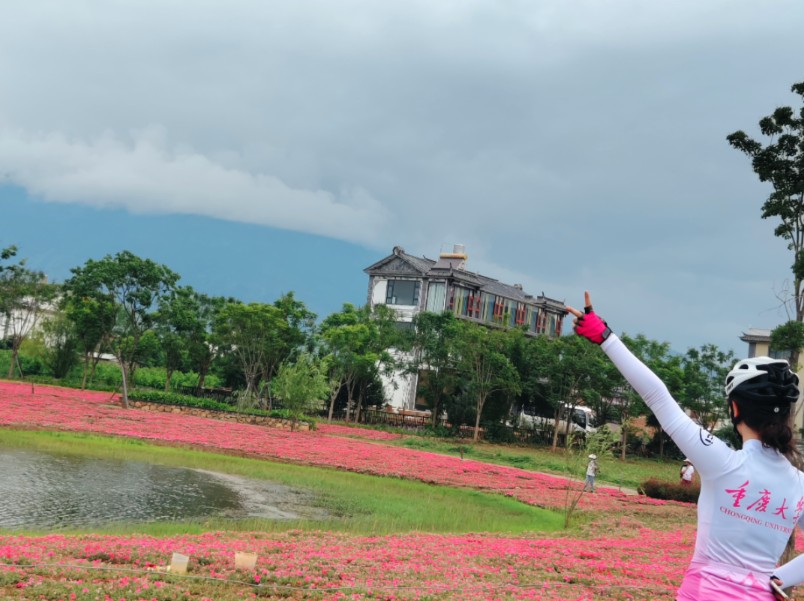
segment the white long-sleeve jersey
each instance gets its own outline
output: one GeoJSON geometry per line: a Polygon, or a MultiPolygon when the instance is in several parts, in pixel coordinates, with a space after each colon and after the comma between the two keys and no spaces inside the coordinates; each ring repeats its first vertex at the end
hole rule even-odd
{"type": "Polygon", "coordinates": [[[694,554],[678,594],[678,600],[703,599],[710,601],[733,599],[773,599],[769,586],[769,577],[775,573],[787,587],[804,582],[804,554],[778,569],[777,563],[794,528],[804,520],[804,475],[781,454],[756,440],[746,440],[742,450],[736,451],[691,420],[672,397],[663,382],[612,334],[600,346],[653,412],[664,430],[697,468],[701,481],[701,491],[697,507],[698,525],[694,554]]]}

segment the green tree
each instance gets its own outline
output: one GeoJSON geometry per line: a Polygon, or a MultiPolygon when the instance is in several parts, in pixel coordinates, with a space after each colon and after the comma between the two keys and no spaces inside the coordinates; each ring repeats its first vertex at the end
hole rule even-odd
{"type": "Polygon", "coordinates": [[[683,373],[683,392],[681,399],[684,407],[690,410],[698,423],[705,429],[712,432],[719,420],[725,416],[726,407],[723,394],[723,385],[725,378],[734,362],[734,356],[732,352],[723,352],[712,344],[704,344],[699,349],[689,348],[682,361],[683,373]]]}
{"type": "Polygon", "coordinates": [[[437,424],[445,397],[455,391],[457,375],[455,365],[454,348],[458,333],[458,320],[452,312],[447,311],[440,313],[421,312],[415,316],[413,322],[414,329],[410,359],[407,364],[407,370],[419,376],[418,392],[426,399],[432,413],[433,425],[437,424]]]}
{"type": "Polygon", "coordinates": [[[83,357],[82,390],[86,388],[88,382],[93,380],[97,365],[101,358],[102,353],[109,351],[117,315],[117,306],[112,298],[101,296],[80,296],[69,292],[61,297],[60,305],[66,317],[72,322],[74,331],[78,344],[78,349],[83,357]]]}
{"type": "Polygon", "coordinates": [[[88,260],[84,266],[71,269],[72,277],[65,282],[65,289],[76,304],[92,298],[101,306],[113,305],[115,312],[114,327],[110,337],[111,347],[119,362],[121,370],[123,405],[128,408],[128,387],[137,361],[141,337],[153,327],[153,312],[162,297],[166,295],[174,288],[179,276],[165,266],[139,257],[128,251],[123,251],[113,256],[109,255],[100,260],[88,260]]]}
{"type": "MultiPolygon", "coordinates": [[[[792,264],[793,284],[792,297],[783,300],[793,305],[793,321],[804,322],[804,297],[802,293],[802,282],[804,278],[804,106],[796,112],[789,106],[777,107],[772,114],[760,119],[759,124],[760,133],[770,140],[764,145],[750,137],[743,131],[736,131],[727,137],[728,144],[752,158],[753,169],[760,181],[769,183],[773,189],[762,206],[762,219],[775,218],[778,222],[773,234],[787,241],[793,260],[792,264]]],[[[793,84],[791,91],[804,101],[804,82],[793,84]]],[[[797,367],[800,347],[793,350],[791,363],[797,367]]]]}
{"type": "Polygon", "coordinates": [[[347,394],[347,406],[351,405],[353,393],[353,388],[357,375],[357,356],[364,347],[369,336],[369,330],[367,324],[361,322],[358,308],[349,303],[345,303],[341,311],[331,314],[321,323],[320,336],[322,343],[322,349],[325,355],[327,372],[331,387],[328,412],[328,422],[332,420],[336,398],[340,390],[345,387],[347,394]]]}
{"type": "MultiPolygon", "coordinates": [[[[682,357],[672,352],[668,342],[661,342],[649,339],[640,334],[635,338],[624,337],[630,344],[633,351],[662,381],[668,388],[670,393],[683,404],[685,398],[684,393],[685,375],[682,357]]],[[[634,404],[633,410],[640,412],[647,411],[647,425],[654,427],[658,433],[659,451],[660,456],[664,457],[667,438],[661,425],[652,412],[648,411],[641,399],[634,404]]],[[[707,405],[699,402],[698,407],[702,412],[707,405]]],[[[629,387],[629,394],[636,394],[629,387]]],[[[623,438],[623,445],[628,441],[623,438]]]]}
{"type": "Polygon", "coordinates": [[[265,400],[260,396],[260,384],[264,376],[276,360],[274,350],[282,339],[287,325],[281,310],[273,305],[258,303],[245,304],[239,303],[227,303],[220,308],[215,317],[214,330],[218,344],[226,346],[238,362],[242,370],[246,384],[244,395],[247,403],[258,404],[262,409],[266,408],[265,400]]]}
{"type": "MultiPolygon", "coordinates": [[[[777,351],[787,352],[792,357],[798,351],[804,347],[804,323],[792,320],[780,325],[772,330],[770,344],[771,348],[777,351]]],[[[798,363],[791,360],[791,365],[795,365],[798,363]]]]}
{"type": "Polygon", "coordinates": [[[477,441],[479,437],[480,424],[485,404],[491,395],[497,392],[513,396],[519,394],[520,390],[519,376],[507,355],[507,335],[505,331],[478,325],[467,321],[459,320],[455,347],[456,367],[465,380],[466,391],[475,400],[475,419],[473,441],[477,441]]]}
{"type": "Polygon", "coordinates": [[[161,298],[159,307],[154,317],[155,330],[160,342],[166,371],[165,390],[169,392],[172,376],[175,371],[183,369],[189,362],[190,349],[194,340],[202,336],[202,331],[205,326],[201,314],[201,304],[199,296],[191,287],[177,287],[161,298]]]}
{"type": "Polygon", "coordinates": [[[216,341],[214,331],[217,314],[225,305],[239,302],[233,298],[213,297],[196,292],[195,297],[198,310],[198,328],[193,329],[188,344],[188,358],[191,365],[198,375],[196,389],[204,388],[206,378],[210,371],[214,362],[221,354],[223,349],[216,341]]]}
{"type": "MultiPolygon", "coordinates": [[[[13,245],[0,249],[0,261],[7,261],[12,258],[16,256],[18,248],[14,245],[13,245]]],[[[4,265],[0,262],[0,274],[5,270],[13,269],[16,267],[20,267],[24,265],[24,262],[21,262],[15,265],[4,265]]]]}
{"type": "Polygon", "coordinates": [[[317,315],[308,309],[305,303],[295,298],[295,294],[292,291],[283,295],[273,303],[281,312],[288,325],[285,337],[286,348],[293,352],[305,348],[308,352],[312,350],[317,315]]]}
{"type": "Polygon", "coordinates": [[[575,407],[592,398],[598,398],[602,392],[608,389],[604,380],[605,368],[604,357],[598,347],[589,344],[578,336],[573,335],[556,338],[540,336],[529,339],[525,348],[527,362],[530,366],[525,375],[522,388],[527,391],[529,403],[541,414],[552,414],[553,434],[552,447],[554,451],[558,448],[559,440],[563,437],[568,447],[572,441],[570,416],[575,407]]]}
{"type": "Polygon", "coordinates": [[[45,347],[44,360],[55,378],[65,378],[78,361],[78,351],[80,342],[75,330],[75,325],[63,312],[59,311],[41,322],[41,338],[45,347]]]}
{"type": "Polygon", "coordinates": [[[361,409],[367,398],[370,386],[380,374],[390,375],[397,363],[391,351],[400,339],[396,324],[396,312],[385,305],[378,305],[371,309],[368,305],[358,308],[347,302],[341,311],[330,315],[321,323],[320,334],[322,342],[322,350],[327,357],[328,374],[333,383],[329,406],[329,419],[331,421],[338,392],[345,387],[347,394],[347,422],[353,415],[355,422],[359,420],[361,409]]]}
{"type": "MultiPolygon", "coordinates": [[[[663,380],[672,394],[677,398],[681,390],[682,384],[682,377],[679,360],[671,355],[669,343],[656,341],[639,334],[634,337],[624,334],[620,337],[623,342],[634,354],[663,380]]],[[[621,375],[619,404],[621,425],[621,459],[625,459],[627,448],[630,420],[639,415],[646,414],[648,410],[643,400],[621,375]]],[[[663,445],[662,438],[659,443],[663,445]]]]}
{"type": "MultiPolygon", "coordinates": [[[[293,359],[296,354],[305,350],[308,352],[312,351],[315,328],[316,314],[310,311],[302,301],[296,299],[293,291],[283,295],[272,304],[278,309],[287,326],[277,331],[277,336],[273,339],[273,343],[266,349],[266,363],[262,379],[269,384],[279,365],[289,359],[293,359]]],[[[269,403],[272,388],[268,384],[269,403]]]]}
{"type": "MultiPolygon", "coordinates": [[[[25,265],[25,259],[16,264],[0,265],[0,317],[4,323],[5,334],[10,339],[12,354],[7,378],[13,378],[15,367],[19,366],[18,358],[21,345],[35,330],[40,319],[46,309],[52,308],[59,288],[55,285],[49,283],[42,272],[28,269],[25,265]]],[[[16,255],[16,247],[12,246],[0,251],[0,260],[8,260],[16,255]]]]}
{"type": "Polygon", "coordinates": [[[292,419],[291,430],[295,429],[299,419],[307,412],[314,412],[318,410],[322,402],[327,399],[330,392],[330,385],[320,363],[307,353],[301,353],[294,363],[286,362],[282,363],[270,384],[273,396],[281,399],[283,408],[288,411],[292,419]]]}

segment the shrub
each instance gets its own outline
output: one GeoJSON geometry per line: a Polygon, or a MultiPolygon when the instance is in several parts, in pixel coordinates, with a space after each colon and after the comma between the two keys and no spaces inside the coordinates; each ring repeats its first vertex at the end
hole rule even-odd
{"type": "MultiPolygon", "coordinates": [[[[157,389],[164,390],[166,379],[166,371],[164,367],[141,367],[135,371],[134,384],[140,386],[157,389]]],[[[178,370],[173,372],[171,379],[171,388],[186,387],[195,387],[198,381],[198,375],[194,372],[183,372],[178,370]]],[[[210,387],[215,387],[219,385],[219,378],[213,375],[208,375],[205,382],[205,386],[210,387]]]]}
{"type": "MultiPolygon", "coordinates": [[[[34,356],[27,356],[20,354],[18,358],[24,376],[42,375],[47,373],[47,366],[42,358],[34,356]]],[[[19,377],[19,371],[14,371],[15,375],[19,377]]]]}
{"type": "Polygon", "coordinates": [[[447,438],[453,435],[452,430],[444,425],[438,424],[434,426],[431,423],[423,428],[422,433],[425,436],[440,438],[447,438]]]}
{"type": "Polygon", "coordinates": [[[487,441],[498,443],[513,443],[517,440],[512,428],[499,422],[490,422],[482,424],[486,430],[485,437],[487,441]]]}
{"type": "Polygon", "coordinates": [[[663,481],[652,478],[640,484],[640,489],[646,496],[657,499],[670,500],[693,503],[697,503],[698,497],[700,493],[700,488],[697,483],[687,486],[683,486],[677,483],[663,481]]]}
{"type": "MultiPolygon", "coordinates": [[[[288,410],[280,409],[267,411],[256,409],[241,411],[234,409],[231,405],[210,399],[157,390],[141,389],[135,389],[130,392],[129,397],[134,400],[170,405],[184,406],[206,410],[264,416],[280,419],[291,420],[292,416],[288,410]]],[[[314,420],[306,418],[297,420],[314,425],[314,420]]]]}

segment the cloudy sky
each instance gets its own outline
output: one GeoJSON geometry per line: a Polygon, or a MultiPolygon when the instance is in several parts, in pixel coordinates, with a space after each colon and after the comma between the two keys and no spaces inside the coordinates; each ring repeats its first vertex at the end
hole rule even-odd
{"type": "Polygon", "coordinates": [[[31,265],[64,280],[70,267],[126,248],[169,265],[201,291],[269,302],[290,289],[323,316],[346,302],[365,302],[367,278],[361,270],[400,245],[412,253],[433,258],[456,243],[466,245],[470,269],[578,305],[586,288],[615,331],[641,332],[681,350],[711,342],[742,355],[741,333],[750,327],[772,327],[787,319],[778,299],[789,279],[789,253],[759,209],[769,190],[755,179],[748,158],[728,146],[724,137],[739,128],[758,136],[756,122],[779,105],[801,106],[790,85],[804,79],[804,4],[798,0],[609,0],[420,0],[168,1],[33,0],[3,4],[0,16],[0,247],[15,243],[31,265]]]}

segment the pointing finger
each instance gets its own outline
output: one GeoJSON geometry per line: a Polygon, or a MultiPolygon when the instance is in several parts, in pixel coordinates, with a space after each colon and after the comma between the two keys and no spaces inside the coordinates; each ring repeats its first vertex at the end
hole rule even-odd
{"type": "Polygon", "coordinates": [[[584,314],[582,312],[572,307],[568,306],[564,307],[568,312],[576,317],[580,317],[584,314]]]}

